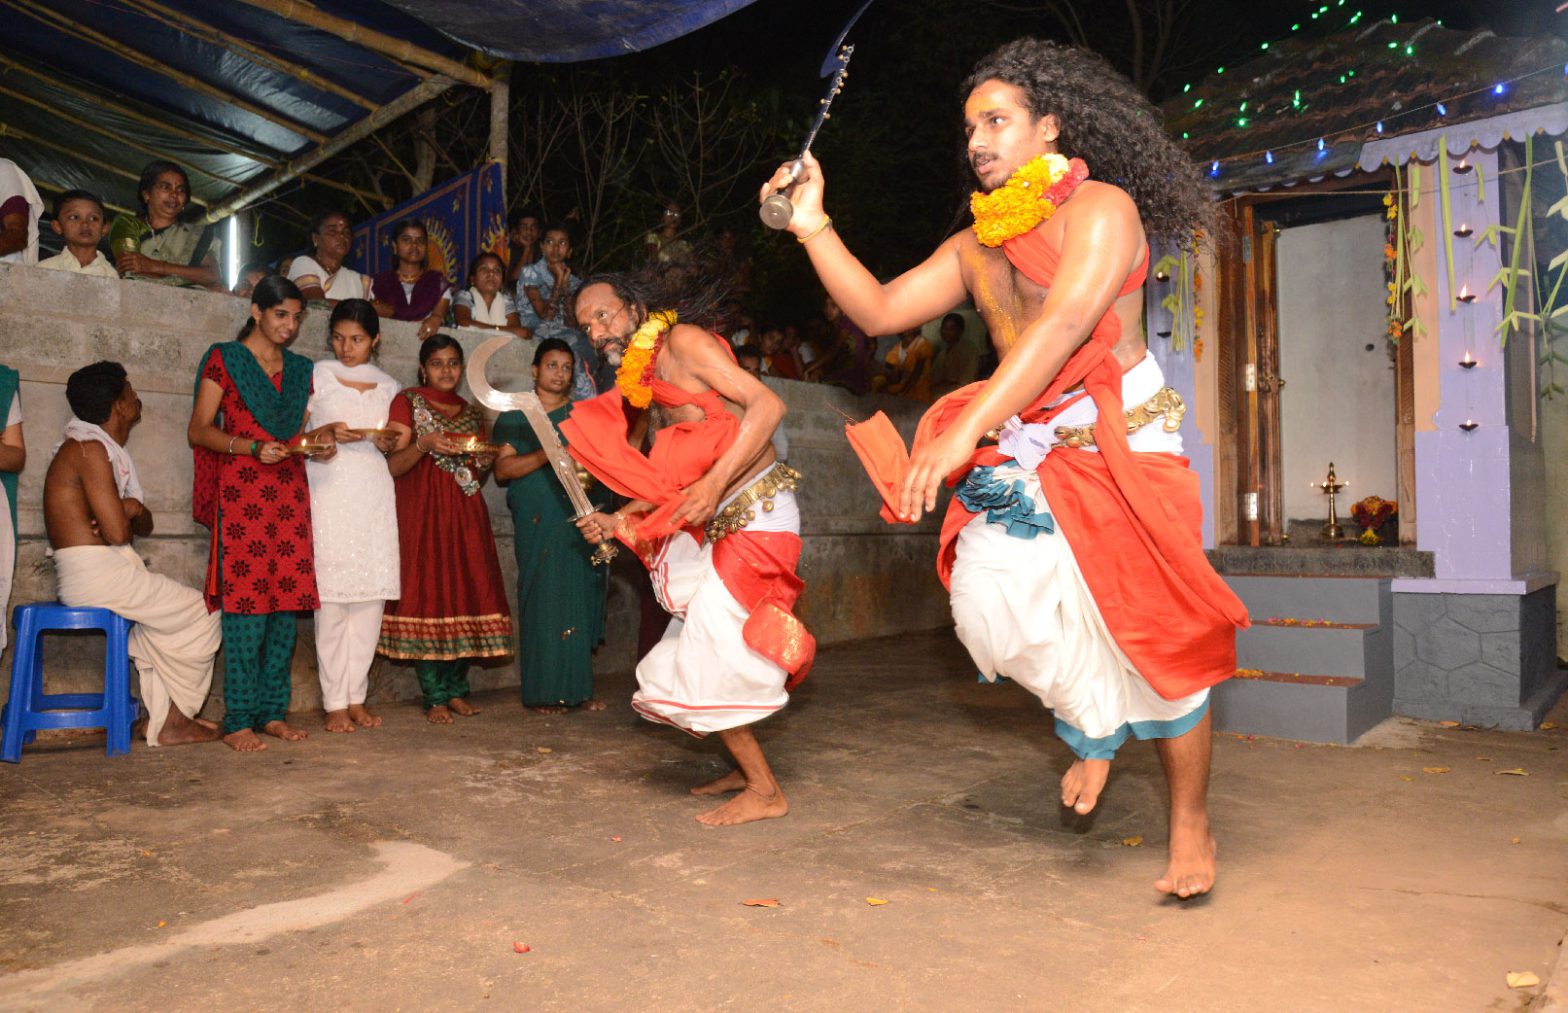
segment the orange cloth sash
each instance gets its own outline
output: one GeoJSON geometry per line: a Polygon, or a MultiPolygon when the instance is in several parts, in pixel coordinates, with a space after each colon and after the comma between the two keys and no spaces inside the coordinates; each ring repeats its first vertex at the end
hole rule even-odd
{"type": "MultiPolygon", "coordinates": [[[[1051,508],[1074,552],[1086,582],[1115,640],[1143,677],[1166,699],[1177,699],[1235,675],[1235,629],[1251,625],[1244,606],[1209,564],[1201,544],[1198,481],[1181,456],[1131,451],[1123,425],[1096,426],[1099,453],[1058,449],[1048,453],[1037,471],[1051,508]]],[[[1084,396],[1092,397],[1101,420],[1121,420],[1125,411],[1120,392],[1123,372],[1112,351],[1122,326],[1111,308],[1031,407],[1019,414],[1024,423],[1045,423],[1084,396]],[[1046,407],[1079,382],[1086,391],[1052,407],[1046,407]]],[[[884,500],[883,519],[896,520],[892,509],[910,459],[890,421],[880,413],[866,423],[847,427],[847,435],[884,500]]],[[[1037,230],[1004,242],[1003,251],[1018,271],[1049,288],[1061,256],[1037,230]]],[[[984,386],[981,381],[942,397],[921,419],[915,439],[916,451],[947,429],[984,386]]],[[[958,533],[973,516],[956,497],[950,501],[940,537],[938,574],[949,587],[958,533]]],[[[955,486],[973,467],[1006,461],[995,447],[982,447],[946,481],[955,486]]],[[[1147,249],[1141,266],[1125,281],[1118,298],[1140,289],[1149,269],[1147,249]]]]}

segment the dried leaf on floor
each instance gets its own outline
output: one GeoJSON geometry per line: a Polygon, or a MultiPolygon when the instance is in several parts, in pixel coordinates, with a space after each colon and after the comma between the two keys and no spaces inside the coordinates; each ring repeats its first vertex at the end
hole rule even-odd
{"type": "Polygon", "coordinates": [[[754,907],[762,907],[773,908],[781,906],[781,902],[776,898],[761,898],[757,899],[749,899],[741,902],[743,906],[754,907]]]}
{"type": "Polygon", "coordinates": [[[1414,777],[1407,775],[1401,775],[1400,779],[1405,782],[1414,782],[1414,777]]]}
{"type": "Polygon", "coordinates": [[[622,842],[622,837],[618,835],[610,836],[610,841],[616,843],[622,842]]]}
{"type": "Polygon", "coordinates": [[[1543,723],[1539,726],[1541,730],[1552,730],[1559,726],[1554,722],[1548,721],[1543,723]]]}
{"type": "Polygon", "coordinates": [[[1528,776],[1530,775],[1524,768],[1514,768],[1496,771],[1495,773],[1499,775],[1528,776]]]}
{"type": "Polygon", "coordinates": [[[1441,727],[1450,728],[1459,727],[1460,722],[1452,720],[1446,720],[1438,722],[1441,727]]]}
{"type": "Polygon", "coordinates": [[[551,747],[539,746],[536,751],[541,754],[548,754],[553,752],[553,749],[551,747]]]}
{"type": "Polygon", "coordinates": [[[1522,839],[1518,836],[1513,836],[1510,841],[1511,844],[1516,845],[1520,844],[1522,839]]]}
{"type": "Polygon", "coordinates": [[[1521,972],[1508,972],[1506,976],[1507,986],[1514,989],[1529,988],[1540,985],[1540,979],[1535,973],[1527,971],[1521,972]]]}
{"type": "Polygon", "coordinates": [[[522,954],[531,952],[531,947],[527,944],[520,942],[514,941],[513,947],[515,953],[522,954]]]}
{"type": "Polygon", "coordinates": [[[1122,846],[1135,847],[1139,846],[1143,843],[1144,839],[1141,835],[1135,835],[1133,836],[1125,837],[1121,840],[1122,846]]]}
{"type": "Polygon", "coordinates": [[[1423,772],[1429,774],[1445,774],[1451,771],[1452,767],[1442,766],[1427,766],[1422,768],[1423,772]]]}
{"type": "Polygon", "coordinates": [[[871,906],[881,906],[886,905],[890,902],[888,900],[874,897],[866,897],[866,903],[871,906]]]}

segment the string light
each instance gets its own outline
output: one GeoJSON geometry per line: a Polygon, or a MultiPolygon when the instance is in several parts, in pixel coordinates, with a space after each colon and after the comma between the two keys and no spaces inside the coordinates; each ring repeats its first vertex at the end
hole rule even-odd
{"type": "Polygon", "coordinates": [[[1265,152],[1265,159],[1268,164],[1273,164],[1274,160],[1274,157],[1272,153],[1272,149],[1265,152]]]}
{"type": "Polygon", "coordinates": [[[1440,117],[1446,117],[1447,113],[1446,105],[1439,101],[1436,105],[1436,109],[1440,117]]]}
{"type": "Polygon", "coordinates": [[[1325,142],[1324,138],[1320,137],[1317,142],[1316,148],[1318,152],[1324,152],[1325,148],[1325,142]]]}
{"type": "Polygon", "coordinates": [[[1494,86],[1493,91],[1494,94],[1500,96],[1504,94],[1506,90],[1504,83],[1500,82],[1494,86]]]}

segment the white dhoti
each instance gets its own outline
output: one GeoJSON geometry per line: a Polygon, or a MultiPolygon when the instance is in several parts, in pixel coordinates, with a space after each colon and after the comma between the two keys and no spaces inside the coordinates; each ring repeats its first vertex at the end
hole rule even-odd
{"type": "Polygon", "coordinates": [[[146,733],[147,744],[154,747],[172,705],[192,719],[200,712],[210,689],[214,657],[221,643],[221,615],[208,612],[202,592],[148,570],[132,546],[79,546],[57,550],[54,554],[59,600],[68,606],[106,608],[136,624],[129,635],[129,652],[140,677],[141,700],[149,715],[146,733]]]}
{"type": "MultiPolygon", "coordinates": [[[[783,708],[789,700],[785,686],[787,671],[746,644],[742,631],[750,613],[733,597],[712,562],[713,542],[698,542],[681,531],[667,538],[649,572],[661,604],[674,616],[661,641],[642,659],[636,670],[639,686],[631,704],[646,719],[675,726],[698,736],[755,722],[783,708]]],[[[741,531],[725,537],[744,537],[747,532],[799,532],[799,512],[794,492],[781,490],[772,497],[772,510],[757,509],[755,519],[741,531]]]]}
{"type": "Polygon", "coordinates": [[[364,704],[368,691],[368,675],[379,639],[385,601],[379,599],[359,602],[323,602],[313,616],[319,676],[325,710],[330,712],[364,704]]]}
{"type": "MultiPolygon", "coordinates": [[[[1109,759],[1127,738],[1174,738],[1193,728],[1207,711],[1207,689],[1173,700],[1163,699],[1139,673],[1112,637],[1091,594],[1068,541],[1058,528],[1035,470],[1010,462],[991,469],[977,469],[959,490],[960,496],[978,495],[991,509],[981,511],[959,532],[951,581],[951,601],[957,632],[984,677],[992,681],[999,675],[1012,679],[1037,696],[1054,714],[1057,733],[1079,757],[1109,759]]],[[[1123,377],[1124,404],[1138,405],[1153,397],[1164,384],[1157,363],[1150,356],[1123,377]]],[[[1095,405],[1085,397],[1045,426],[1027,426],[1026,438],[1053,445],[1055,428],[1094,423],[1095,405]]],[[[1134,452],[1181,453],[1181,438],[1155,422],[1128,436],[1134,452]]],[[[1056,444],[1049,453],[1084,453],[1093,449],[1069,449],[1056,444]]]]}

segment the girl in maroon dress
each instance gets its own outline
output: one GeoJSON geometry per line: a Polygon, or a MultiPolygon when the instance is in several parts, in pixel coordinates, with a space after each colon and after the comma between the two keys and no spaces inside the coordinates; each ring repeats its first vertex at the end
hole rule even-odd
{"type": "Polygon", "coordinates": [[[376,273],[372,279],[372,294],[379,315],[405,321],[420,321],[418,336],[424,339],[435,333],[445,320],[450,300],[450,287],[444,274],[428,267],[428,233],[423,223],[416,219],[407,219],[396,224],[393,231],[393,248],[397,262],[395,267],[376,273]]]}
{"type": "Polygon", "coordinates": [[[467,452],[463,441],[483,436],[483,416],[455,392],[463,372],[463,349],[453,337],[440,333],[425,340],[420,349],[420,386],[400,392],[391,405],[388,426],[400,434],[387,463],[395,479],[401,564],[401,600],[387,607],[378,650],[387,657],[413,661],[431,723],[452,724],[452,712],[467,716],[479,711],[464,699],[469,691],[467,672],[472,659],[510,656],[512,628],[489,514],[480,491],[493,457],[467,452]]]}
{"type": "Polygon", "coordinates": [[[303,457],[289,451],[301,438],[324,459],[335,454],[335,430],[331,426],[301,434],[311,387],[312,362],[284,348],[296,336],[304,305],[299,291],[293,283],[275,274],[258,283],[252,296],[251,317],[235,341],[213,344],[202,358],[187,436],[194,453],[193,515],[212,532],[205,590],[209,610],[221,609],[225,658],[223,739],[239,752],[266,749],[256,730],[291,742],[307,735],[285,723],[291,688],[291,662],[296,633],[296,611],[318,608],[310,508],[303,457]]]}

